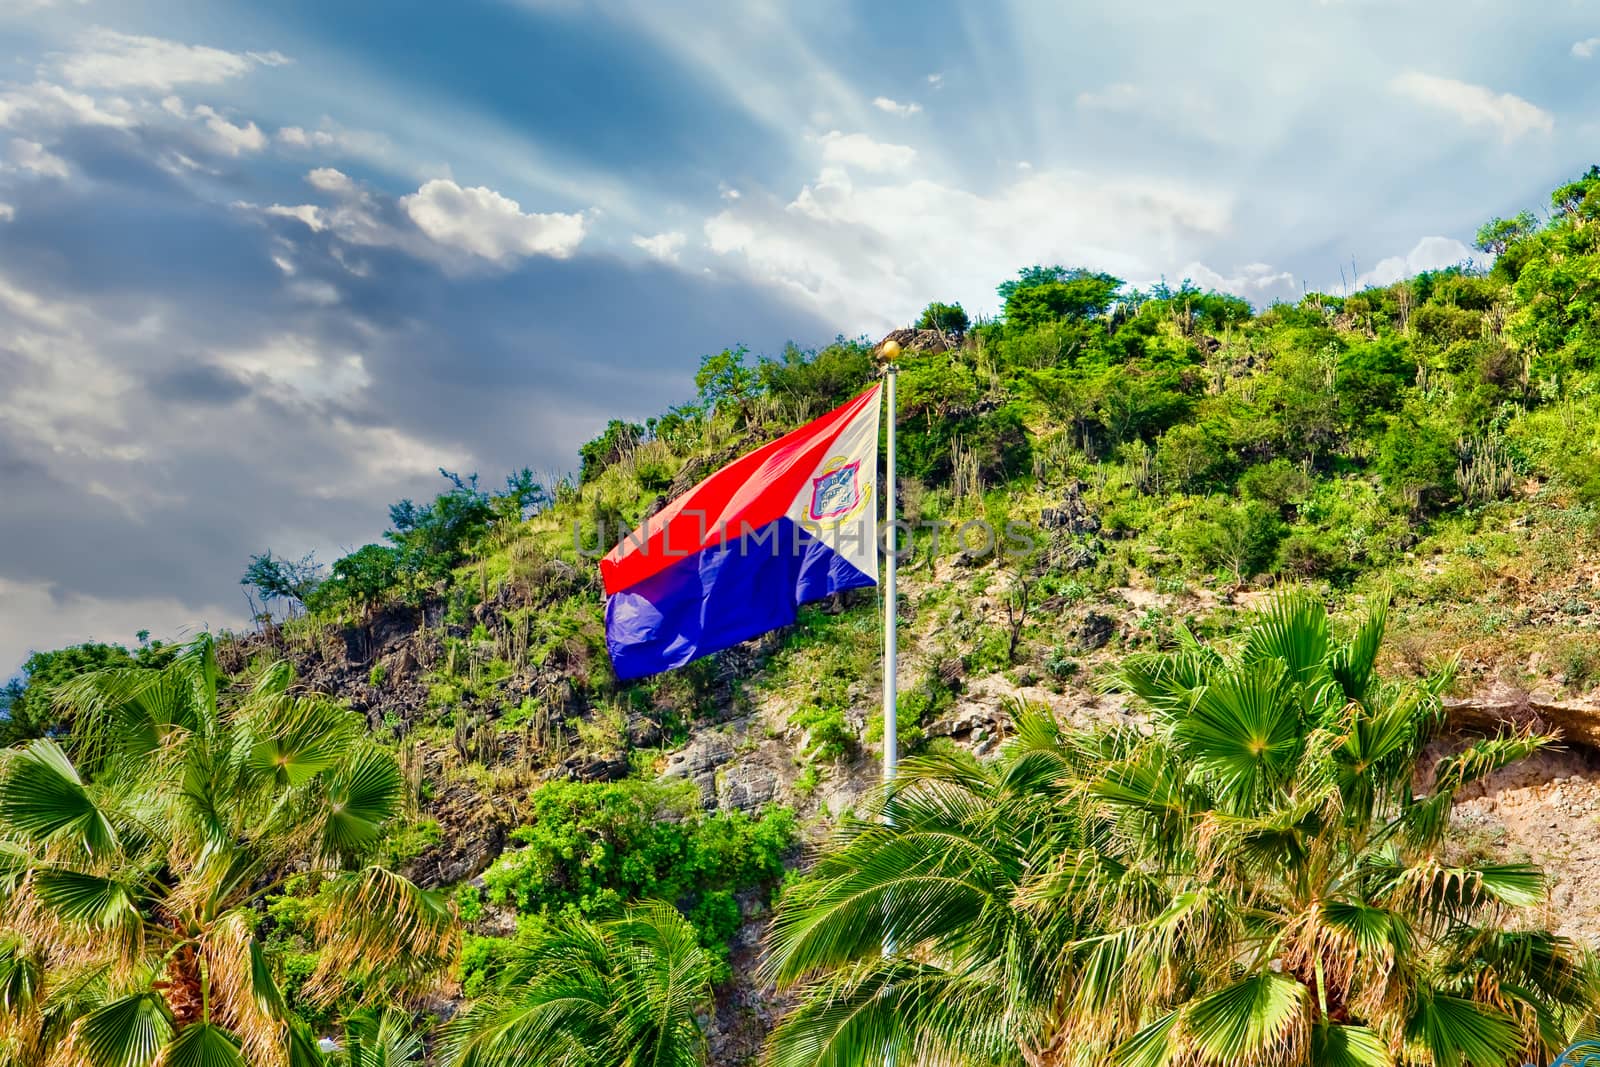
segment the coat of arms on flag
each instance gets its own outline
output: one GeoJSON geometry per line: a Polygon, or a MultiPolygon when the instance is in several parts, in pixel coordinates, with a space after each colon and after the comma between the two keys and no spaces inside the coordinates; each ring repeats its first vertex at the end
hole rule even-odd
{"type": "Polygon", "coordinates": [[[833,466],[824,468],[822,475],[813,479],[812,497],[808,513],[810,520],[818,521],[845,516],[855,510],[861,499],[861,493],[859,481],[860,461],[845,462],[841,457],[829,461],[833,466]]]}

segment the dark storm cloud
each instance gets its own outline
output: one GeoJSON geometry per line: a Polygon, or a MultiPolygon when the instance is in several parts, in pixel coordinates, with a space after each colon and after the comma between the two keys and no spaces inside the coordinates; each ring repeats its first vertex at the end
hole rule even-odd
{"type": "MultiPolygon", "coordinates": [[[[152,142],[117,130],[77,130],[51,147],[73,167],[72,180],[13,182],[0,189],[16,216],[0,233],[0,350],[0,373],[18,413],[0,426],[0,580],[129,603],[170,596],[189,606],[240,604],[237,577],[251,552],[337,552],[379,536],[389,501],[438,491],[437,465],[480,469],[491,484],[511,468],[572,469],[578,444],[615,416],[641,417],[687,398],[698,356],[741,341],[771,351],[791,337],[812,344],[828,336],[821,322],[757,288],[654,264],[632,264],[604,256],[525,260],[513,269],[451,269],[394,248],[357,246],[219,198],[212,178],[175,177],[146,159],[152,142]]],[[[390,199],[374,199],[384,225],[405,225],[390,199]]],[[[6,646],[7,670],[25,649],[6,646]]]]}
{"type": "Polygon", "coordinates": [[[154,376],[150,384],[151,392],[172,402],[212,406],[225,406],[249,396],[251,392],[249,385],[237,376],[212,365],[199,364],[174,369],[154,376]]]}

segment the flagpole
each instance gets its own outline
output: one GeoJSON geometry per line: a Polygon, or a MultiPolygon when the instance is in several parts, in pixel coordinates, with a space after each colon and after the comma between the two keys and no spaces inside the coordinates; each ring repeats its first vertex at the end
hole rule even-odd
{"type": "MultiPolygon", "coordinates": [[[[896,773],[898,749],[896,708],[897,700],[897,617],[896,438],[897,405],[896,400],[897,360],[901,353],[901,345],[891,339],[880,348],[885,365],[887,420],[886,447],[886,475],[884,481],[885,522],[886,534],[884,562],[883,756],[884,800],[884,821],[893,824],[892,793],[896,773]]],[[[882,952],[886,958],[895,955],[894,932],[886,927],[882,952]]],[[[884,1067],[896,1067],[895,1049],[892,1044],[885,1050],[884,1067]]]]}
{"type": "Polygon", "coordinates": [[[897,342],[891,340],[884,343],[881,350],[885,363],[887,419],[886,450],[886,476],[884,482],[885,524],[886,531],[884,573],[883,744],[883,775],[886,800],[885,816],[889,820],[888,797],[892,790],[897,768],[897,591],[896,466],[896,396],[897,362],[901,349],[897,342]]]}

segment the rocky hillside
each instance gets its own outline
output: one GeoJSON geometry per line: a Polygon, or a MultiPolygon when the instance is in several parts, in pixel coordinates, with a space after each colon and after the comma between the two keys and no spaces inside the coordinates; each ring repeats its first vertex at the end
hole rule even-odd
{"type": "MultiPolygon", "coordinates": [[[[450,622],[445,604],[386,609],[368,625],[295,624],[240,637],[226,649],[234,670],[265,654],[291,658],[305,684],[344,698],[401,749],[419,784],[419,827],[408,871],[425,885],[474,886],[534,815],[531,802],[542,782],[640,779],[689,783],[704,808],[755,815],[776,805],[796,812],[802,833],[787,862],[804,864],[805,846],[876,783],[879,772],[877,647],[879,603],[873,593],[853,593],[806,611],[802,624],[715,658],[697,669],[691,684],[662,683],[649,701],[586,701],[595,661],[564,645],[497,678],[496,651],[515,643],[530,604],[510,579],[459,622],[450,622]],[[836,689],[839,724],[818,717],[819,690],[836,689]],[[439,694],[441,676],[466,682],[449,704],[439,694]]],[[[1473,516],[1474,539],[1496,546],[1492,555],[1451,543],[1460,530],[1423,537],[1382,579],[1395,593],[1391,669],[1419,671],[1453,654],[1462,656],[1449,715],[1464,735],[1514,727],[1557,728],[1571,741],[1567,749],[1497,773],[1461,806],[1471,848],[1540,861],[1554,874],[1553,911],[1561,931],[1600,948],[1600,894],[1592,877],[1600,841],[1600,692],[1582,656],[1600,622],[1600,590],[1581,562],[1600,550],[1593,526],[1574,532],[1567,511],[1546,487],[1522,486],[1520,493],[1473,516]],[[1471,562],[1471,582],[1448,579],[1448,568],[1471,562]],[[1487,630],[1477,617],[1498,606],[1503,617],[1487,630]]],[[[1121,697],[1100,688],[1109,667],[1126,651],[1162,646],[1177,625],[1219,635],[1269,591],[1231,582],[1177,582],[1135,572],[1126,583],[1068,595],[1034,588],[1060,558],[1070,570],[1081,554],[1103,552],[1103,519],[1073,482],[1036,519],[1055,539],[1037,571],[953,556],[911,565],[903,581],[901,689],[909,695],[908,748],[952,743],[985,755],[1004,742],[1013,701],[1033,701],[1076,723],[1130,720],[1121,697]],[[1025,600],[1024,635],[1008,663],[977,660],[988,634],[1009,634],[1025,600]]],[[[752,886],[739,894],[742,919],[729,941],[731,977],[721,988],[713,1041],[715,1063],[746,1062],[781,1005],[754,977],[768,893],[752,886]]],[[[489,938],[515,936],[516,907],[490,902],[475,927],[489,938]]],[[[1327,591],[1348,608],[1373,593],[1360,587],[1327,591]]]]}
{"type": "MultiPolygon", "coordinates": [[[[1600,170],[1555,190],[1548,219],[1493,220],[1479,237],[1493,269],[1465,265],[1345,296],[1317,295],[1265,309],[1186,285],[1141,292],[1093,270],[1032,266],[1000,285],[1004,317],[972,324],[959,306],[934,303],[902,340],[899,513],[915,527],[901,574],[900,738],[908,755],[957,745],[987,755],[1004,742],[1017,701],[1045,706],[1063,721],[1137,721],[1106,685],[1108,667],[1130,652],[1171,647],[1183,631],[1226,642],[1244,610],[1286,583],[1309,587],[1344,614],[1378,599],[1392,604],[1387,669],[1405,675],[1456,662],[1451,722],[1462,733],[1541,724],[1562,730],[1568,749],[1500,772],[1463,803],[1472,849],[1531,856],[1551,865],[1562,928],[1600,946],[1600,900],[1588,876],[1600,793],[1600,501],[1600,226],[1600,170]]],[[[880,599],[864,590],[805,607],[796,625],[658,677],[619,684],[605,654],[597,554],[720,465],[843,402],[879,373],[871,345],[842,341],[821,350],[755,358],[740,348],[705,358],[693,399],[641,424],[617,420],[581,449],[579,476],[544,486],[523,470],[494,492],[456,474],[433,502],[395,504],[386,537],[321,569],[258,556],[246,576],[264,603],[261,628],[223,643],[224,668],[242,679],[271,659],[288,658],[303,685],[344,699],[402,759],[417,815],[385,848],[421,882],[451,889],[470,931],[448,1004],[486,990],[517,938],[555,914],[599,911],[645,895],[672,899],[723,962],[713,1061],[746,1062],[779,1006],[754,974],[762,923],[782,877],[875,782],[880,754],[880,599]]],[[[10,700],[15,731],[50,729],[46,683],[90,664],[81,652],[38,660],[10,700]]],[[[285,921],[277,965],[303,975],[307,950],[285,921]]]]}

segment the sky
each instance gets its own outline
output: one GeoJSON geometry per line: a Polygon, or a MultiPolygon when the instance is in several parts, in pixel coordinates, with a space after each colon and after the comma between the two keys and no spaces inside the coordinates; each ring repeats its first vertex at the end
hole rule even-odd
{"type": "Polygon", "coordinates": [[[482,472],[489,483],[524,465],[549,476],[574,469],[577,446],[615,417],[641,419],[689,398],[700,357],[740,343],[761,354],[904,326],[932,299],[994,314],[996,283],[1033,262],[1105,269],[1137,285],[1186,279],[1266,304],[1461,262],[1483,220],[1546,205],[1548,190],[1600,158],[1600,0],[1549,0],[1533,18],[1522,3],[1403,0],[1148,0],[1142,4],[636,0],[275,0],[0,0],[0,677],[37,650],[93,639],[129,643],[140,628],[166,638],[242,624],[248,609],[238,579],[253,552],[329,559],[382,536],[389,502],[446,489],[437,468],[482,472]]]}

